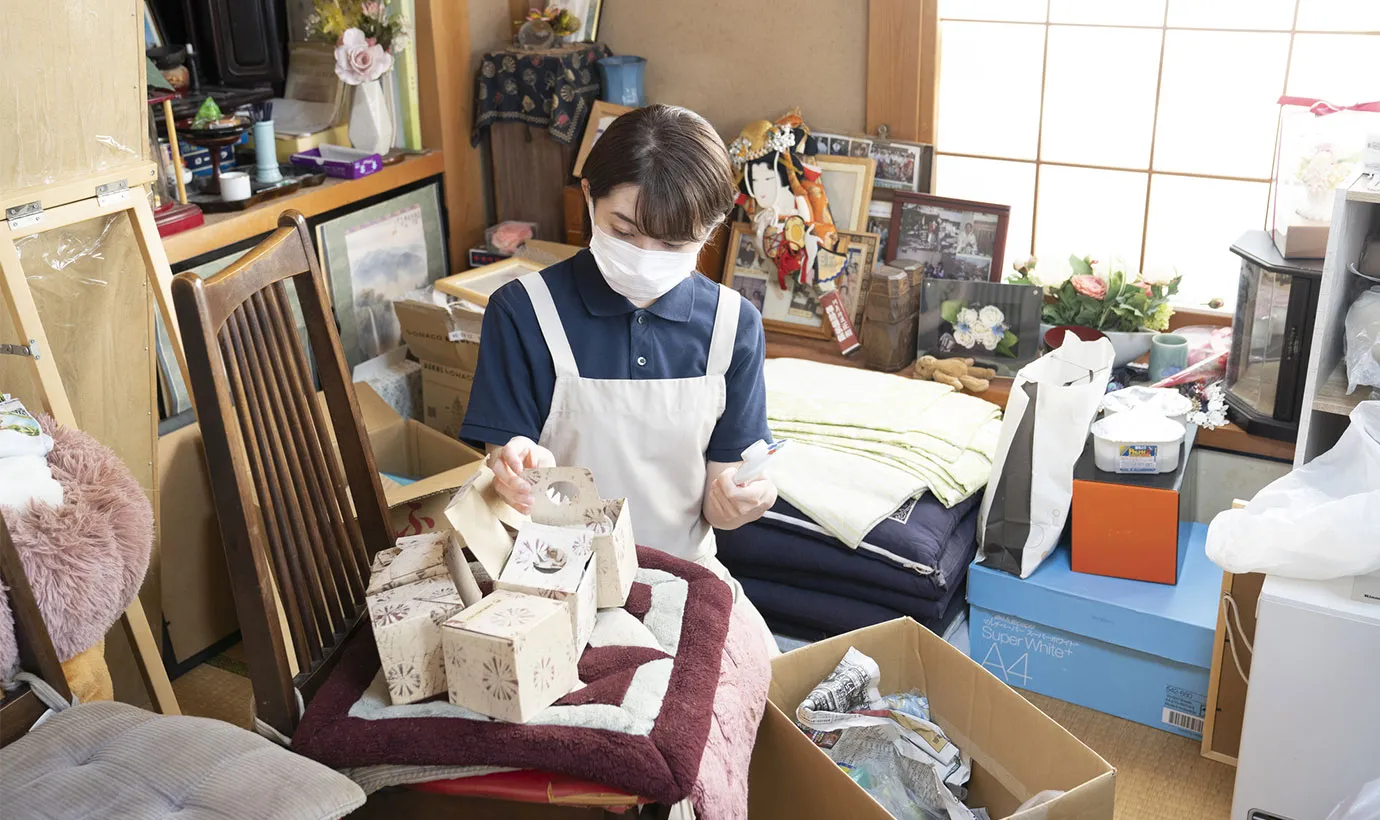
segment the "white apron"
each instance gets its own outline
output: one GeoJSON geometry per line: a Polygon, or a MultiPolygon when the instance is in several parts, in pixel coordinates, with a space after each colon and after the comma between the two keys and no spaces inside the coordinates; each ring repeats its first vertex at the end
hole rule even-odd
{"type": "Polygon", "coordinates": [[[558,464],[592,469],[602,496],[629,499],[636,544],[658,549],[684,559],[703,563],[715,553],[714,534],[702,513],[706,476],[706,453],[711,435],[727,404],[725,375],[732,358],[741,301],[737,293],[721,286],[705,375],[679,379],[588,379],[581,376],[554,302],[540,272],[521,277],[552,357],[556,375],[553,401],[538,443],[552,452],[558,464]]]}

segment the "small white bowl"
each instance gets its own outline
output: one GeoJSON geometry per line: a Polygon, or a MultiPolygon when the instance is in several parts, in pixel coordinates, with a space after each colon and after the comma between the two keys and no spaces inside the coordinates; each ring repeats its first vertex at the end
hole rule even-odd
{"type": "Polygon", "coordinates": [[[242,171],[230,171],[220,174],[220,181],[221,199],[228,202],[249,199],[251,195],[251,183],[249,173],[242,171]]]}

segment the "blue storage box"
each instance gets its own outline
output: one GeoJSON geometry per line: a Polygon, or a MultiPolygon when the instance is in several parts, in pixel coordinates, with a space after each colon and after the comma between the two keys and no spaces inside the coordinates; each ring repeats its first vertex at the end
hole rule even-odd
{"type": "Polygon", "coordinates": [[[1026,580],[974,564],[967,583],[970,608],[970,657],[1006,683],[1194,739],[1202,736],[1222,571],[1205,556],[1206,525],[1183,523],[1179,526],[1180,582],[1174,586],[1072,572],[1068,539],[1026,580]]]}

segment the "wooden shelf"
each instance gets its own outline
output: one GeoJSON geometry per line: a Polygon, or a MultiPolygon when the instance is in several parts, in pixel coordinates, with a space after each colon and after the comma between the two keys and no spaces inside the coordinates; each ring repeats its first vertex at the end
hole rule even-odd
{"type": "Polygon", "coordinates": [[[1365,386],[1360,386],[1354,393],[1347,395],[1347,381],[1344,364],[1339,363],[1325,383],[1317,387],[1313,403],[1313,410],[1348,417],[1358,404],[1370,398],[1373,391],[1365,386]]]}
{"type": "Polygon", "coordinates": [[[1380,203],[1380,191],[1374,190],[1370,190],[1367,186],[1367,180],[1363,177],[1355,182],[1347,191],[1346,198],[1349,201],[1353,201],[1369,203],[1380,203]]]}
{"type": "Polygon", "coordinates": [[[386,166],[378,172],[356,180],[329,179],[323,184],[241,211],[205,215],[205,225],[164,238],[163,242],[170,264],[175,264],[268,232],[276,228],[279,215],[285,210],[296,209],[309,218],[441,173],[445,170],[443,154],[438,150],[421,156],[411,156],[396,164],[386,166]]]}

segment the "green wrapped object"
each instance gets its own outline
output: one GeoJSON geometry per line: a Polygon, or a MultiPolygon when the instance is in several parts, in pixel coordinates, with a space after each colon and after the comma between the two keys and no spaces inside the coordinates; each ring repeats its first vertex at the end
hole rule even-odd
{"type": "Polygon", "coordinates": [[[213,98],[208,96],[205,101],[201,104],[191,126],[196,129],[201,129],[210,127],[212,123],[223,118],[223,113],[213,98]]]}

